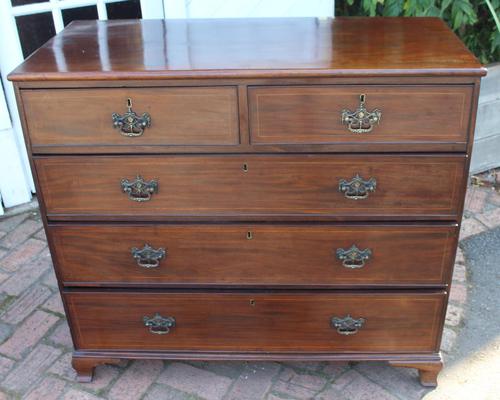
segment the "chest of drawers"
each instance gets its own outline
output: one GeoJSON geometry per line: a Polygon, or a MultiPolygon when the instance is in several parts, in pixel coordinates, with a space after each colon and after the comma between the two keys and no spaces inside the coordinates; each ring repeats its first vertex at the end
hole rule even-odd
{"type": "Polygon", "coordinates": [[[440,19],[341,19],[332,20],[305,19],[75,22],[45,45],[9,76],[14,82],[44,223],[74,343],[73,365],[80,381],[90,381],[95,365],[125,358],[284,360],[385,360],[396,366],[418,368],[422,384],[434,386],[442,364],[439,350],[464,199],[480,78],[486,72],[440,19]]]}

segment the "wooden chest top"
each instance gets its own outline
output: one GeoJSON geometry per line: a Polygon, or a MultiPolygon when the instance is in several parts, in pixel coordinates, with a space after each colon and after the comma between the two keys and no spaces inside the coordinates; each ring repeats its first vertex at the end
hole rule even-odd
{"type": "Polygon", "coordinates": [[[484,75],[486,71],[445,24],[438,18],[337,18],[333,19],[294,18],[290,19],[252,19],[198,20],[82,21],[75,22],[43,46],[9,76],[14,81],[58,80],[140,80],[145,79],[246,77],[250,78],[354,76],[459,76],[484,75]]]}

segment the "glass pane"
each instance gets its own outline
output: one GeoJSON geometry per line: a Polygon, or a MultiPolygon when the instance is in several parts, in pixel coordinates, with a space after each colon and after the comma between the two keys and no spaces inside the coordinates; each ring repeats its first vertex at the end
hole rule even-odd
{"type": "Polygon", "coordinates": [[[41,13],[16,17],[16,22],[22,48],[23,54],[25,58],[48,40],[55,35],[55,29],[52,17],[52,13],[46,12],[48,13],[41,13]]]}
{"type": "Polygon", "coordinates": [[[140,5],[140,0],[132,0],[130,1],[126,1],[111,3],[106,4],[108,19],[137,19],[142,17],[140,5]]]}
{"type": "Polygon", "coordinates": [[[28,4],[39,3],[48,2],[48,0],[11,0],[12,6],[18,6],[28,4]]]}
{"type": "Polygon", "coordinates": [[[71,21],[76,20],[94,20],[98,19],[98,14],[96,6],[85,6],[87,7],[82,7],[66,9],[62,10],[62,14],[64,26],[68,25],[71,21]]]}

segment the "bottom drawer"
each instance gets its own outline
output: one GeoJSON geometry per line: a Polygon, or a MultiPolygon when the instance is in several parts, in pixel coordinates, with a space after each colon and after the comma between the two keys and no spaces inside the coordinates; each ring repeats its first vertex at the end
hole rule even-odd
{"type": "Polygon", "coordinates": [[[426,352],[438,351],[440,334],[445,307],[445,292],[274,292],[163,292],[85,291],[65,292],[77,350],[213,351],[254,352],[426,352]]]}

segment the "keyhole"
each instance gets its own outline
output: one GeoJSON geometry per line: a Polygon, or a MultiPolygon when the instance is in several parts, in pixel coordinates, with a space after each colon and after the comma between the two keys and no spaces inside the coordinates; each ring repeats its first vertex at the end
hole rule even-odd
{"type": "Polygon", "coordinates": [[[256,302],[254,299],[251,299],[250,301],[250,305],[253,306],[255,306],[256,302]]]}
{"type": "Polygon", "coordinates": [[[242,168],[244,173],[248,172],[248,164],[246,163],[244,163],[242,168]]]}
{"type": "Polygon", "coordinates": [[[250,231],[248,231],[246,235],[247,240],[252,240],[253,238],[253,233],[250,231]]]}
{"type": "Polygon", "coordinates": [[[131,98],[127,98],[127,107],[129,110],[130,111],[132,107],[132,102],[131,98]]]}

